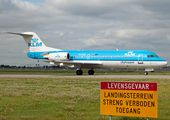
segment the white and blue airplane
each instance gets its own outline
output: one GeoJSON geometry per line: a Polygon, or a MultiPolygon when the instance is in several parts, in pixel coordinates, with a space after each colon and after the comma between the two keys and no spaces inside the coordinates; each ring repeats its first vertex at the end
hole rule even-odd
{"type": "Polygon", "coordinates": [[[148,76],[148,71],[154,71],[155,68],[159,68],[163,67],[167,65],[167,61],[161,58],[156,54],[154,52],[142,50],[65,50],[57,49],[45,46],[45,45],[37,35],[36,33],[32,32],[15,33],[11,32],[6,32],[9,34],[14,34],[23,36],[24,39],[29,49],[29,51],[27,54],[28,57],[39,61],[48,62],[48,63],[66,67],[77,68],[76,74],[78,75],[82,75],[83,73],[82,69],[85,68],[90,69],[88,72],[89,75],[94,75],[94,68],[118,68],[137,69],[143,69],[145,70],[144,74],[148,76]]]}

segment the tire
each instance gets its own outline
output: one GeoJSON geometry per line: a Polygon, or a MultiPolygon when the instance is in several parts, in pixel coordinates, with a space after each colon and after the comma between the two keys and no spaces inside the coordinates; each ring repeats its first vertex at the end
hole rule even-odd
{"type": "Polygon", "coordinates": [[[76,73],[78,75],[82,75],[83,73],[83,71],[81,70],[77,70],[76,73]]]}
{"type": "Polygon", "coordinates": [[[148,75],[148,72],[146,71],[145,70],[144,75],[148,75]]]}
{"type": "Polygon", "coordinates": [[[88,73],[90,75],[94,75],[94,70],[89,70],[88,73]]]}

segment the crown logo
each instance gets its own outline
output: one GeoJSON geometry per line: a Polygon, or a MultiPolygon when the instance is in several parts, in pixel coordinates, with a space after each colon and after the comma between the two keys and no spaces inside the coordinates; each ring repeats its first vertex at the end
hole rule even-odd
{"type": "Polygon", "coordinates": [[[34,38],[33,37],[32,42],[34,42],[34,43],[38,41],[38,38],[34,38]]]}

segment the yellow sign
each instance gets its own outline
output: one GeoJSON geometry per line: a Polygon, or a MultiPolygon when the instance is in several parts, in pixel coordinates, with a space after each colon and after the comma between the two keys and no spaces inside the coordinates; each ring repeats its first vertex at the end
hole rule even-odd
{"type": "Polygon", "coordinates": [[[127,116],[146,117],[150,117],[157,118],[157,83],[150,83],[130,82],[101,82],[101,97],[100,114],[107,115],[112,115],[127,116]]]}

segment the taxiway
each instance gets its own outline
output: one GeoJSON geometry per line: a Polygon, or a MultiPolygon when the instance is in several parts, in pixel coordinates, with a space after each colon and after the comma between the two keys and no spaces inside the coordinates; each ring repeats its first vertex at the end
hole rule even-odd
{"type": "Polygon", "coordinates": [[[14,74],[16,75],[6,74],[1,74],[0,77],[24,77],[28,78],[28,77],[32,78],[36,77],[35,78],[39,77],[48,78],[124,78],[139,79],[143,79],[147,78],[154,79],[170,79],[170,75],[145,75],[147,76],[143,75],[79,75],[81,76],[77,75],[18,75],[14,74]]]}

